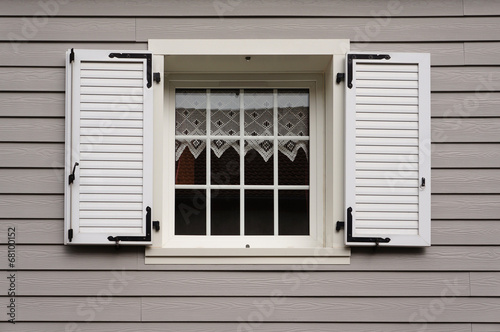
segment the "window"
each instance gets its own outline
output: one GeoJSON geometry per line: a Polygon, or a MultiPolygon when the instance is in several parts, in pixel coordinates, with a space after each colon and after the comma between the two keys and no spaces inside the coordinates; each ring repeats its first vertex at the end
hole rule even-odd
{"type": "Polygon", "coordinates": [[[202,83],[170,80],[170,96],[175,106],[167,110],[174,119],[168,131],[168,142],[175,145],[175,167],[165,168],[168,177],[175,175],[173,201],[167,199],[168,209],[174,212],[171,217],[175,222],[169,225],[167,247],[203,247],[252,248],[315,247],[323,244],[322,223],[318,223],[316,209],[310,209],[312,197],[323,210],[322,183],[323,164],[317,161],[318,140],[324,141],[324,111],[316,104],[316,80],[322,81],[322,76],[316,76],[314,81],[304,82],[284,81],[285,88],[199,88],[202,83]],[[189,83],[197,88],[185,88],[189,83]]]}
{"type": "Polygon", "coordinates": [[[101,244],[146,245],[146,264],[268,263],[277,264],[300,263],[314,256],[313,264],[344,264],[349,262],[349,245],[430,246],[430,131],[429,56],[421,54],[347,54],[348,42],[340,40],[151,40],[149,44],[150,52],[123,52],[88,50],[71,50],[67,52],[66,127],[65,244],[101,244]],[[345,231],[336,230],[339,220],[345,221],[345,231]],[[345,73],[344,83],[338,73],[345,73]]]}

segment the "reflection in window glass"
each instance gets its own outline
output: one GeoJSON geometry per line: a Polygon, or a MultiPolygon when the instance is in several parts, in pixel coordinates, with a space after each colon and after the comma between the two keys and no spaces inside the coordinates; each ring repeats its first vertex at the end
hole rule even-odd
{"type": "Polygon", "coordinates": [[[279,235],[309,235],[309,190],[279,190],[279,235]]]}
{"type": "Polygon", "coordinates": [[[206,235],[206,191],[198,189],[175,189],[175,235],[206,235]]]}
{"type": "Polygon", "coordinates": [[[240,235],[240,190],[211,190],[211,235],[240,235]]]}
{"type": "Polygon", "coordinates": [[[274,195],[273,190],[245,190],[245,235],[274,235],[274,195]]]}

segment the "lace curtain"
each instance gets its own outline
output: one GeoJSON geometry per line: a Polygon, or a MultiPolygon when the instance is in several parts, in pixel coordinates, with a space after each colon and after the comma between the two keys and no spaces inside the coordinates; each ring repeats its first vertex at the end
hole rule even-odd
{"type": "MultiPolygon", "coordinates": [[[[277,95],[277,114],[274,114],[274,95],[273,90],[247,90],[243,92],[243,106],[244,136],[261,136],[257,138],[246,137],[244,141],[244,155],[252,150],[257,151],[265,161],[269,160],[274,152],[274,126],[277,118],[278,150],[294,162],[300,148],[308,155],[308,139],[297,139],[298,136],[309,136],[309,95],[307,90],[289,90],[279,89],[277,95]],[[287,139],[290,135],[294,138],[287,139]],[[269,139],[264,138],[269,135],[269,139]]],[[[176,160],[178,160],[187,147],[195,159],[206,149],[207,122],[207,90],[176,90],[176,160]],[[181,136],[190,136],[185,138],[181,136]]],[[[226,150],[231,148],[240,153],[240,143],[241,99],[240,90],[210,90],[210,121],[211,149],[219,159],[226,150]],[[212,136],[235,136],[234,140],[226,137],[219,139],[212,136]]]]}

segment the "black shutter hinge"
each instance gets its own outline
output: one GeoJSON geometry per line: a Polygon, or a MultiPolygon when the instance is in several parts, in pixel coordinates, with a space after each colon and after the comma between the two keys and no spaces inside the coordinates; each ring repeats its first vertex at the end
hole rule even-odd
{"type": "Polygon", "coordinates": [[[146,74],[147,82],[147,88],[151,88],[152,84],[152,55],[148,53],[110,53],[109,56],[111,58],[128,58],[133,59],[146,59],[146,66],[147,76],[146,74]]]}
{"type": "Polygon", "coordinates": [[[70,54],[69,55],[69,61],[70,63],[74,62],[75,55],[74,50],[72,47],[70,54]]]}
{"type": "Polygon", "coordinates": [[[73,229],[68,229],[68,238],[69,242],[72,242],[73,234],[73,229]]]}
{"type": "Polygon", "coordinates": [[[347,57],[348,72],[347,75],[347,85],[350,90],[353,86],[352,82],[353,78],[353,61],[358,59],[367,60],[384,60],[382,59],[388,60],[391,58],[390,55],[386,54],[348,54],[347,57]]]}
{"type": "Polygon", "coordinates": [[[337,73],[336,78],[336,83],[339,84],[343,81],[345,80],[345,73],[337,73]]]}
{"type": "Polygon", "coordinates": [[[68,181],[70,185],[74,182],[75,178],[75,175],[76,167],[80,165],[79,164],[78,162],[75,162],[72,172],[69,176],[68,181]]]}
{"type": "Polygon", "coordinates": [[[154,74],[153,72],[153,81],[158,84],[159,83],[161,82],[161,77],[159,72],[155,72],[154,74]]]}
{"type": "Polygon", "coordinates": [[[108,236],[108,240],[112,242],[115,242],[117,247],[119,247],[120,240],[121,241],[129,241],[143,242],[141,241],[147,242],[151,241],[151,209],[148,205],[148,207],[146,207],[146,235],[144,236],[108,236]]]}
{"type": "MultiPolygon", "coordinates": [[[[347,223],[346,221],[347,229],[347,242],[372,242],[377,246],[381,243],[388,243],[392,240],[390,238],[372,237],[353,237],[352,234],[353,233],[352,228],[352,207],[347,208],[347,223]]],[[[343,223],[342,224],[343,227],[344,222],[337,222],[337,225],[336,230],[338,231],[340,230],[339,223],[343,223]]]]}

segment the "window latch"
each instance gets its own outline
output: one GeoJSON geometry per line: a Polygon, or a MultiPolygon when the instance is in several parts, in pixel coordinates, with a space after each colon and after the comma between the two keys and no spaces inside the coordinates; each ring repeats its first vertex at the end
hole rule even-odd
{"type": "Polygon", "coordinates": [[[341,82],[345,80],[345,73],[337,73],[336,78],[336,84],[340,84],[341,82]]]}
{"type": "Polygon", "coordinates": [[[78,162],[75,162],[72,172],[69,176],[68,180],[70,185],[74,182],[75,178],[75,175],[76,167],[80,165],[79,164],[78,162]]]}

